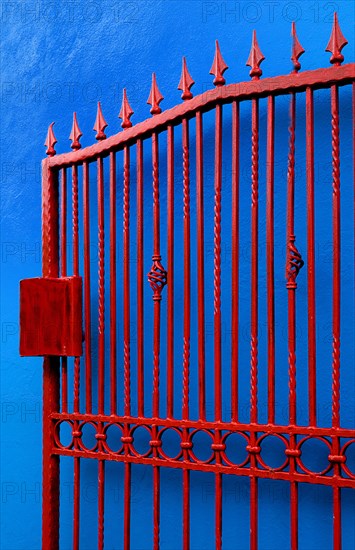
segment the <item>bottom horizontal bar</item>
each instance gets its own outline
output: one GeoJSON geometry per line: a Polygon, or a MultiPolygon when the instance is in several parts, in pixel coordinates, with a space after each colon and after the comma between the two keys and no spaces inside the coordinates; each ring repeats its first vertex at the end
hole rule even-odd
{"type": "Polygon", "coordinates": [[[288,482],[295,481],[305,483],[317,484],[329,486],[355,488],[355,479],[346,478],[342,478],[338,476],[328,476],[305,474],[296,472],[292,473],[283,471],[263,470],[258,468],[230,466],[211,464],[205,464],[180,461],[172,459],[166,460],[158,458],[146,457],[137,457],[133,456],[109,454],[95,451],[84,451],[69,449],[63,449],[53,448],[51,453],[56,455],[78,457],[138,464],[143,464],[148,465],[208,472],[221,473],[229,475],[254,476],[258,478],[267,479],[283,480],[288,482]]]}

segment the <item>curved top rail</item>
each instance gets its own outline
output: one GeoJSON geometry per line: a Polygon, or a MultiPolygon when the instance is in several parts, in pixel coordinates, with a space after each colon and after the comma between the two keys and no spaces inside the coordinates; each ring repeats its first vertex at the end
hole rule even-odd
{"type": "Polygon", "coordinates": [[[213,108],[218,103],[229,103],[235,100],[245,100],[254,97],[264,97],[270,94],[275,95],[281,95],[292,91],[297,92],[303,91],[308,87],[315,89],[325,88],[333,84],[344,85],[355,81],[355,62],[344,65],[314,70],[257,80],[231,84],[214,88],[176,106],[152,117],[93,145],[72,152],[60,154],[47,159],[50,167],[54,168],[74,164],[80,164],[85,161],[93,161],[99,156],[106,156],[113,150],[118,150],[127,144],[136,142],[139,138],[147,138],[154,132],[160,132],[166,129],[168,125],[178,125],[184,117],[190,118],[194,116],[197,111],[205,112],[213,108]]]}

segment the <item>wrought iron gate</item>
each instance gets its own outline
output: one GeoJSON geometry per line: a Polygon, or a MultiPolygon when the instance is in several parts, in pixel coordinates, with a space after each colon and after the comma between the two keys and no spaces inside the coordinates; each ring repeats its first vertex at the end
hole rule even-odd
{"type": "MultiPolygon", "coordinates": [[[[355,64],[343,64],[342,48],[346,43],[336,17],[327,50],[331,53],[331,67],[301,73],[299,58],[303,52],[293,24],[292,74],[260,80],[263,57],[254,32],[249,60],[251,81],[226,85],[224,75],[227,68],[217,43],[212,69],[215,88],[193,98],[190,88],[194,85],[184,58],[180,84],[183,103],[162,113],[160,106],[162,99],[154,73],[149,99],[151,118],[132,126],[132,112],[125,90],[120,115],[123,131],[106,139],[106,123],[99,103],[95,127],[97,144],[81,149],[79,125],[74,113],[71,153],[56,155],[52,123],[46,141],[48,159],[43,160],[43,279],[22,281],[21,348],[22,355],[45,355],[43,398],[43,549],[59,548],[59,484],[60,456],[73,457],[74,469],[73,549],[79,548],[80,518],[80,465],[84,457],[98,462],[98,548],[104,548],[105,465],[109,461],[124,462],[124,517],[120,545],[129,550],[131,527],[131,469],[133,463],[151,465],[153,480],[153,548],[159,548],[161,467],[182,469],[182,548],[190,548],[190,471],[212,472],[215,480],[215,540],[210,547],[222,548],[222,506],[223,476],[230,474],[250,478],[250,549],[258,546],[258,479],[282,480],[290,486],[290,548],[298,548],[298,488],[300,483],[321,484],[333,488],[333,548],[341,549],[341,488],[355,488],[355,473],[347,463],[347,452],[355,443],[353,426],[343,427],[340,408],[341,249],[340,186],[340,89],[352,86],[352,121],[355,116],[355,64]],[[323,193],[332,199],[331,254],[332,287],[317,290],[316,221],[314,144],[315,138],[314,93],[321,90],[330,93],[329,129],[331,174],[323,193]],[[275,193],[275,125],[278,101],[290,102],[285,184],[286,257],[281,277],[276,268],[274,229],[282,208],[275,193]],[[331,424],[319,423],[316,400],[317,386],[324,384],[323,365],[316,365],[317,323],[316,296],[328,291],[332,304],[328,314],[332,334],[331,353],[331,424]],[[296,381],[296,308],[307,328],[306,370],[308,413],[298,420],[296,381]],[[250,366],[243,358],[240,310],[242,278],[248,281],[250,366]],[[287,294],[287,356],[278,364],[278,321],[277,302],[279,292],[287,294]],[[319,472],[306,465],[303,452],[308,441],[321,441],[328,449],[327,465],[319,472]],[[205,144],[210,126],[214,131],[213,192],[209,205],[206,193],[206,169],[205,144]],[[288,371],[288,418],[281,421],[275,406],[277,378],[288,371]],[[251,212],[244,209],[245,188],[240,188],[243,155],[251,153],[251,212]],[[269,437],[283,443],[282,461],[277,467],[268,465],[262,449],[269,437]],[[306,154],[305,184],[301,189],[297,176],[296,139],[305,142],[306,154]],[[250,408],[247,417],[241,409],[243,387],[237,386],[247,369],[250,373],[250,408]],[[223,154],[228,147],[232,154],[227,186],[231,191],[227,199],[223,198],[224,174],[223,154]],[[260,183],[259,156],[259,135],[266,135],[265,174],[260,183]],[[267,329],[266,346],[258,350],[261,307],[265,308],[267,329]],[[233,436],[244,440],[244,457],[233,459],[233,436]],[[303,223],[295,219],[295,195],[305,202],[303,223]],[[201,456],[198,440],[201,434],[210,439],[208,456],[201,456]],[[172,433],[178,437],[179,449],[173,457],[166,436],[172,433]],[[95,430],[95,443],[89,447],[83,435],[88,426],[95,430]],[[240,132],[250,105],[251,115],[250,135],[240,132]],[[224,243],[230,247],[231,264],[223,268],[224,243]],[[213,229],[213,254],[207,254],[207,231],[213,229]],[[296,121],[303,111],[305,134],[296,132],[296,121]],[[118,429],[120,443],[114,449],[108,434],[118,429]],[[136,443],[146,430],[150,438],[144,450],[136,443]],[[184,243],[181,262],[174,250],[177,238],[184,243]],[[299,245],[296,227],[306,227],[304,243],[299,245]],[[261,390],[266,394],[265,414],[259,404],[261,390]],[[245,237],[250,234],[250,255],[245,256],[245,237]],[[207,321],[214,321],[210,340],[206,331],[207,321]],[[63,440],[64,427],[71,428],[69,440],[63,440]],[[265,381],[265,392],[259,388],[258,375],[265,381]],[[72,236],[72,254],[68,254],[68,235],[72,236]],[[207,307],[206,295],[213,300],[213,310],[207,307]],[[266,115],[264,127],[258,114],[266,115]],[[225,344],[224,325],[229,327],[225,344]],[[295,303],[299,291],[301,308],[295,303]],[[122,326],[122,341],[117,335],[122,326]]],[[[351,201],[350,160],[346,168],[345,196],[351,201]]],[[[355,137],[343,143],[348,155],[352,155],[355,137]]],[[[344,355],[344,368],[349,369],[351,360],[344,355]]]]}

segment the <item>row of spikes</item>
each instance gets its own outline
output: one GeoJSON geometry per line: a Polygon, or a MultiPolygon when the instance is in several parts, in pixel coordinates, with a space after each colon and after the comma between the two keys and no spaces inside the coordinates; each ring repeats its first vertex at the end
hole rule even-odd
{"type": "MultiPolygon", "coordinates": [[[[335,11],[332,32],[326,50],[331,53],[330,63],[339,66],[345,58],[341,53],[342,48],[348,43],[342,33],[338,21],[337,15],[335,11]]],[[[250,74],[253,80],[258,80],[262,74],[260,64],[265,59],[258,44],[255,29],[252,38],[252,45],[246,65],[251,67],[250,74]]],[[[223,74],[228,68],[222,56],[218,41],[216,40],[215,54],[210,73],[215,76],[213,82],[214,86],[223,86],[226,82],[223,74]]],[[[181,98],[185,101],[191,99],[193,95],[190,89],[195,83],[188,70],[185,57],[182,59],[182,72],[178,88],[182,93],[181,98]]],[[[157,85],[155,72],[153,73],[151,90],[147,103],[151,105],[150,113],[154,116],[161,113],[160,103],[164,99],[157,85]]],[[[293,73],[297,73],[301,67],[299,60],[300,56],[305,52],[297,37],[295,24],[293,21],[291,35],[293,40],[291,60],[293,64],[293,73]]],[[[123,89],[123,99],[119,116],[122,120],[121,127],[126,129],[132,126],[131,117],[134,113],[128,101],[126,89],[123,89]]],[[[102,140],[106,138],[105,130],[108,125],[103,115],[100,102],[98,102],[97,114],[94,128],[97,140],[102,140]]],[[[76,114],[74,111],[72,131],[69,138],[72,142],[71,149],[76,150],[81,148],[80,139],[83,134],[79,127],[76,114]]],[[[54,146],[57,141],[54,134],[53,127],[54,123],[50,123],[45,144],[47,148],[46,154],[52,157],[56,153],[54,146]]]]}

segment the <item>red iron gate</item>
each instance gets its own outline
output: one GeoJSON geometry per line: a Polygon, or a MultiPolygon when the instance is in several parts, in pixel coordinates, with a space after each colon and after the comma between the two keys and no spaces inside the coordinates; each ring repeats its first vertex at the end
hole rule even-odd
{"type": "Polygon", "coordinates": [[[43,161],[43,278],[21,282],[21,355],[44,355],[43,440],[43,549],[59,548],[59,484],[60,456],[74,458],[73,549],[79,548],[80,516],[80,468],[83,457],[98,461],[98,548],[104,548],[105,462],[124,462],[124,519],[121,546],[130,549],[131,517],[131,464],[151,465],[153,476],[153,548],[159,548],[160,512],[160,472],[163,467],[182,469],[183,521],[183,549],[190,548],[190,471],[213,472],[215,481],[215,548],[222,548],[222,478],[227,474],[250,478],[250,549],[258,548],[258,479],[282,480],[290,486],[290,548],[298,548],[298,488],[300,483],[322,484],[333,488],[333,548],[341,549],[341,488],[355,488],[355,473],[347,464],[347,451],[355,442],[354,429],[342,427],[340,411],[340,355],[341,257],[339,99],[339,87],[352,86],[353,121],[355,116],[355,63],[342,65],[344,40],[336,17],[328,47],[332,67],[299,73],[302,50],[293,25],[292,74],[260,80],[263,57],[254,34],[249,59],[251,82],[226,85],[224,75],[226,66],[217,43],[212,69],[215,88],[193,98],[190,88],[194,85],[184,58],[180,87],[183,103],[162,113],[160,106],[162,99],[154,73],[149,101],[152,118],[132,126],[132,112],[125,90],[120,115],[124,131],[106,139],[106,123],[99,103],[95,127],[97,144],[81,149],[81,134],[75,114],[71,136],[73,152],[56,155],[52,123],[46,141],[48,158],[43,161]],[[329,318],[332,328],[331,426],[319,425],[316,398],[318,385],[323,383],[321,366],[316,364],[316,252],[314,173],[314,91],[329,89],[332,175],[326,193],[332,192],[332,311],[329,318]],[[275,305],[278,280],[275,276],[274,204],[275,124],[277,101],[283,95],[290,103],[286,203],[286,281],[282,287],[287,294],[288,422],[278,422],[275,408],[277,339],[275,305]],[[237,386],[246,367],[240,356],[241,201],[240,182],[242,148],[246,139],[240,140],[241,106],[251,104],[251,230],[250,281],[250,418],[246,422],[240,410],[241,388],[237,386]],[[308,348],[308,423],[297,422],[296,363],[296,315],[297,275],[302,268],[306,309],[308,348]],[[222,340],[223,307],[222,224],[223,148],[231,147],[231,174],[230,241],[231,253],[230,282],[225,300],[230,302],[230,342],[227,355],[222,340]],[[305,97],[306,157],[306,252],[301,257],[295,231],[296,113],[305,97]],[[214,113],[213,280],[206,269],[206,210],[204,145],[207,131],[202,125],[208,112],[214,113]],[[260,104],[265,101],[266,126],[265,228],[260,213],[259,164],[260,104]],[[305,442],[318,439],[329,449],[327,467],[315,473],[302,461],[305,442]],[[265,358],[258,348],[261,269],[265,271],[267,342],[265,358]],[[263,442],[272,435],[285,445],[281,466],[271,468],[262,457],[263,442]],[[267,420],[261,422],[258,400],[260,364],[266,366],[267,420]],[[228,443],[234,433],[245,440],[245,458],[240,462],[231,459],[228,443]],[[165,451],[164,436],[171,429],[179,438],[180,451],[173,458],[165,451]],[[202,432],[210,438],[210,457],[199,458],[197,436],[202,432]],[[175,249],[178,220],[184,248],[181,269],[177,270],[175,249]],[[140,428],[149,433],[149,448],[143,453],[134,443],[140,428]],[[209,315],[213,320],[213,356],[207,353],[206,325],[209,315]],[[112,450],[107,435],[113,426],[120,431],[120,447],[112,450]],[[231,108],[231,138],[228,143],[223,128],[223,113],[231,108]],[[95,445],[89,448],[82,438],[88,424],[95,429],[95,445]],[[191,380],[196,377],[197,416],[191,412],[191,380]],[[209,379],[213,378],[213,412],[206,410],[209,379]],[[181,287],[183,317],[180,324],[174,312],[181,287]],[[266,260],[262,268],[260,252],[260,236],[266,234],[266,260]],[[177,163],[181,159],[182,193],[176,188],[177,163]],[[70,440],[64,443],[60,434],[65,424],[71,430],[70,440]],[[206,295],[213,292],[213,314],[206,310],[206,295]],[[149,205],[144,195],[152,180],[153,199],[149,205]],[[72,236],[72,258],[67,255],[69,231],[72,236]],[[230,388],[226,415],[224,384],[230,388]],[[94,266],[93,241],[97,244],[97,270],[94,266]],[[116,336],[119,326],[123,327],[122,347],[116,336]],[[132,314],[136,323],[136,340],[132,339],[132,314]],[[97,238],[93,233],[94,211],[97,216],[97,238]],[[178,362],[175,349],[180,345],[182,354],[178,362]],[[117,226],[117,219],[122,219],[123,233],[117,226]],[[182,409],[176,397],[181,390],[182,409]],[[151,349],[146,337],[152,332],[151,349]],[[152,316],[153,324],[147,323],[147,314],[152,316]],[[67,189],[71,180],[71,202],[67,189]],[[192,362],[191,345],[196,347],[192,362]],[[148,282],[153,293],[147,295],[148,282]],[[109,197],[104,181],[108,179],[109,197]]]}

